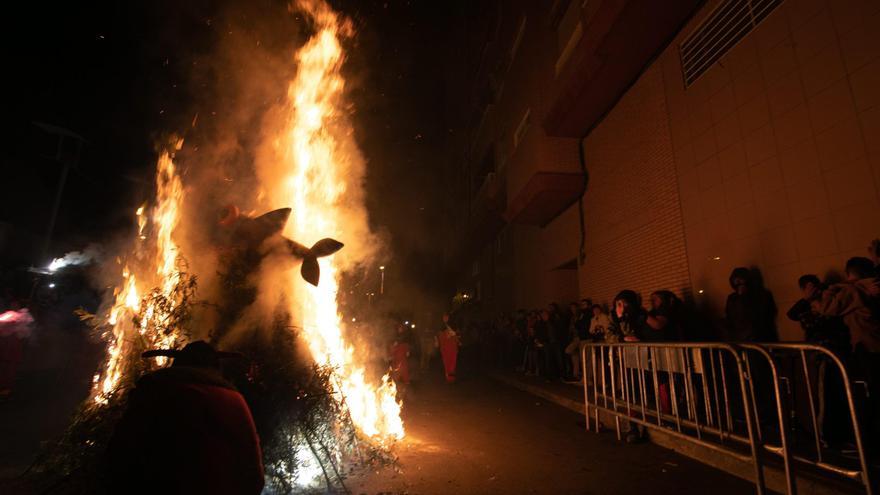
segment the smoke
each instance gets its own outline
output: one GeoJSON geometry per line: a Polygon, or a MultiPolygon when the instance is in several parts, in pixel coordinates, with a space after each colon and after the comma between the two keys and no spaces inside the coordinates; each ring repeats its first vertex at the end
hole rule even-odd
{"type": "Polygon", "coordinates": [[[91,244],[81,251],[72,251],[59,258],[54,258],[47,267],[48,271],[53,273],[68,266],[77,266],[86,265],[101,261],[103,256],[103,251],[100,245],[95,244],[91,244]]]}
{"type": "MultiPolygon", "coordinates": [[[[220,344],[232,344],[260,329],[271,329],[279,312],[291,307],[291,280],[298,275],[299,266],[288,257],[268,255],[238,279],[253,291],[246,295],[247,305],[231,311],[230,290],[225,285],[233,268],[227,265],[220,239],[224,234],[218,224],[224,209],[233,204],[244,216],[255,217],[272,210],[294,206],[284,180],[290,173],[290,141],[288,133],[296,111],[289,95],[299,67],[295,54],[314,32],[309,16],[288,10],[277,1],[259,0],[255,2],[230,2],[211,12],[177,12],[182,16],[191,16],[193,21],[171,23],[177,29],[196,24],[203,33],[194,50],[182,50],[172,55],[170,63],[179,73],[192,98],[185,108],[176,109],[185,146],[175,156],[185,188],[181,222],[174,234],[188,263],[186,270],[198,277],[198,298],[208,302],[194,314],[192,335],[203,338],[221,338],[220,344]]],[[[365,201],[366,164],[356,143],[351,120],[356,108],[344,103],[350,88],[342,88],[336,107],[340,110],[327,125],[335,140],[333,155],[345,188],[334,203],[337,224],[304,232],[294,226],[298,211],[294,211],[285,234],[306,246],[323,237],[333,237],[346,245],[334,258],[334,263],[342,272],[358,273],[387,255],[385,239],[371,232],[365,201]]],[[[181,34],[168,32],[164,37],[172,41],[181,34]]],[[[351,34],[351,25],[345,24],[342,29],[351,34]]],[[[322,281],[333,274],[322,274],[322,281]]]]}

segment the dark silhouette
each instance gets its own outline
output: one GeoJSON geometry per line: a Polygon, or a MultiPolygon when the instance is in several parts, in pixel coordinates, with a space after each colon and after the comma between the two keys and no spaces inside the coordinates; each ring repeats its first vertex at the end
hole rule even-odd
{"type": "MultiPolygon", "coordinates": [[[[868,438],[880,438],[880,300],[875,294],[876,290],[875,267],[871,260],[861,257],[855,257],[847,261],[846,268],[847,282],[831,285],[819,294],[814,296],[813,307],[820,314],[827,317],[840,317],[850,330],[851,352],[849,367],[854,379],[864,381],[868,389],[867,398],[860,407],[861,415],[864,419],[868,438]]],[[[872,443],[871,448],[877,449],[877,445],[872,443]]]]}
{"type": "MultiPolygon", "coordinates": [[[[791,320],[799,322],[804,332],[804,341],[821,345],[833,351],[844,359],[849,353],[849,333],[841,318],[825,316],[817,312],[810,303],[827,288],[816,275],[808,274],[800,277],[798,283],[803,295],[787,312],[787,317],[791,320]]],[[[833,364],[827,356],[817,353],[811,356],[810,366],[816,370],[815,382],[816,384],[817,420],[820,438],[825,442],[838,443],[849,439],[846,401],[841,374],[832,369],[833,364]]],[[[811,424],[804,424],[805,428],[812,428],[811,424]]]]}
{"type": "Polygon", "coordinates": [[[302,261],[301,274],[304,279],[311,284],[317,286],[320,278],[320,270],[317,258],[330,255],[340,250],[344,245],[333,239],[325,238],[318,241],[310,248],[280,235],[291,213],[291,208],[277,209],[254,218],[240,214],[237,207],[230,205],[222,210],[215,235],[215,240],[226,253],[233,254],[230,258],[244,257],[252,261],[254,270],[262,257],[272,253],[282,253],[302,261]]]}
{"type": "Polygon", "coordinates": [[[733,270],[729,278],[729,282],[733,291],[727,298],[725,310],[725,320],[726,340],[732,342],[776,342],[778,338],[775,324],[776,308],[772,295],[762,285],[759,273],[744,267],[738,267],[733,270]]]}
{"type": "Polygon", "coordinates": [[[207,342],[199,341],[188,344],[183,350],[160,350],[144,352],[144,357],[169,356],[174,360],[173,365],[143,376],[129,395],[127,409],[117,425],[108,447],[108,456],[115,493],[216,494],[260,494],[265,483],[259,441],[250,411],[243,397],[220,373],[220,360],[234,355],[215,351],[207,342]]]}
{"type": "Polygon", "coordinates": [[[647,318],[646,322],[649,329],[646,333],[646,340],[666,342],[671,341],[681,341],[683,332],[681,322],[681,300],[672,292],[668,290],[659,290],[651,293],[651,309],[647,314],[647,318]]]}

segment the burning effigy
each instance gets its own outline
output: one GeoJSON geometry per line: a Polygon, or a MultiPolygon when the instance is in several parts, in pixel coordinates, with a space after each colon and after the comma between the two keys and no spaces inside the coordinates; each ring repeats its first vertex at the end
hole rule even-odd
{"type": "Polygon", "coordinates": [[[136,232],[112,262],[118,279],[101,312],[82,315],[106,344],[106,360],[94,376],[91,396],[81,407],[63,440],[37,463],[37,470],[85,480],[79,491],[101,492],[101,453],[126,402],[127,394],[143,374],[168,366],[170,358],[142,359],[143,353],[157,349],[181,349],[190,342],[203,339],[219,349],[239,352],[247,361],[229,373],[251,408],[262,443],[268,493],[286,493],[317,488],[344,489],[345,474],[352,464],[389,460],[389,447],[404,435],[400,404],[390,375],[369,368],[366,351],[356,350],[346,337],[346,320],[340,312],[340,284],[347,269],[369,261],[371,240],[361,188],[365,165],[354,143],[345,96],[343,39],[352,35],[351,25],[321,0],[302,0],[294,6],[310,20],[311,35],[289,62],[297,67],[292,82],[285,81],[287,97],[265,122],[264,158],[253,165],[255,189],[237,192],[236,201],[250,193],[241,209],[227,198],[206,206],[202,201],[210,185],[191,182],[184,139],[174,138],[163,145],[156,165],[155,196],[135,211],[136,232]],[[204,210],[219,212],[204,222],[204,210]]]}

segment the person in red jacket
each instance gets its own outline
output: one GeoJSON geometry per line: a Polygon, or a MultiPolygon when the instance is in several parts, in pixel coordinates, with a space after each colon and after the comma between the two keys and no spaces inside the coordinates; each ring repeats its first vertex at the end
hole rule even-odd
{"type": "Polygon", "coordinates": [[[393,378],[398,385],[409,385],[410,381],[409,366],[408,359],[410,355],[410,336],[407,328],[404,324],[398,323],[395,338],[391,348],[393,378]]]}
{"type": "Polygon", "coordinates": [[[443,317],[445,328],[438,333],[437,340],[444,366],[446,381],[449,383],[454,383],[456,379],[456,371],[458,350],[460,345],[460,338],[457,332],[450,326],[448,314],[444,314],[443,317]]]}
{"type": "Polygon", "coordinates": [[[260,494],[264,484],[264,474],[259,440],[250,411],[243,397],[220,373],[220,359],[231,354],[217,352],[205,341],[189,343],[183,350],[161,350],[144,352],[143,357],[170,356],[174,360],[172,366],[144,375],[129,395],[127,408],[115,429],[108,446],[108,455],[112,482],[118,493],[208,494],[260,494]]]}

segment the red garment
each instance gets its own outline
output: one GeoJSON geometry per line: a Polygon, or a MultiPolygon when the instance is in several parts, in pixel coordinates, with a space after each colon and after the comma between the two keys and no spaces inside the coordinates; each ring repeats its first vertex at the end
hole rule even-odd
{"type": "Polygon", "coordinates": [[[455,381],[455,376],[456,370],[458,349],[460,344],[458,335],[451,329],[446,329],[438,334],[438,342],[444,366],[446,380],[451,383],[455,381]]]}
{"type": "Polygon", "coordinates": [[[404,342],[395,342],[392,346],[391,352],[392,356],[392,362],[394,381],[400,384],[408,385],[410,381],[408,358],[410,351],[410,345],[404,342]]]}
{"type": "Polygon", "coordinates": [[[108,447],[108,451],[114,482],[120,493],[206,494],[260,494],[265,483],[259,441],[250,411],[242,396],[215,369],[179,366],[163,369],[142,378],[131,393],[127,410],[118,424],[108,447]]]}

